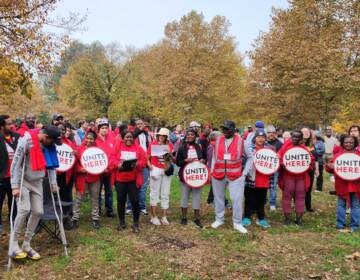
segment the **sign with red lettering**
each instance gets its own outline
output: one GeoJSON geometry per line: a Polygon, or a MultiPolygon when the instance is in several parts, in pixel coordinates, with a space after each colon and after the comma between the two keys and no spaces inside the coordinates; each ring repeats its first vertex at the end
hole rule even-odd
{"type": "Polygon", "coordinates": [[[200,188],[204,186],[208,181],[209,175],[209,171],[206,165],[203,163],[199,161],[195,161],[188,163],[184,168],[183,173],[183,177],[185,184],[192,188],[200,188]]]}
{"type": "Polygon", "coordinates": [[[81,157],[81,164],[84,169],[89,173],[94,175],[98,175],[104,172],[105,170],[108,166],[108,158],[106,154],[102,149],[96,147],[93,147],[86,149],[83,153],[81,157]]]}
{"type": "Polygon", "coordinates": [[[352,181],[360,179],[360,157],[358,154],[349,152],[350,153],[344,153],[338,156],[334,159],[334,170],[335,174],[341,178],[341,179],[349,181],[352,181]]]}
{"type": "Polygon", "coordinates": [[[74,166],[75,162],[75,157],[73,149],[68,145],[64,143],[61,145],[56,145],[57,154],[59,162],[59,166],[56,170],[60,172],[66,172],[72,168],[74,166]]]}
{"type": "Polygon", "coordinates": [[[288,150],[284,155],[282,161],[283,159],[283,164],[288,172],[295,174],[301,174],[306,172],[310,169],[311,163],[311,156],[310,152],[306,149],[301,147],[293,147],[288,150]]]}
{"type": "Polygon", "coordinates": [[[254,165],[257,171],[262,174],[267,175],[271,175],[277,172],[280,166],[280,160],[276,152],[271,149],[267,148],[264,148],[257,150],[254,156],[254,165]]]}

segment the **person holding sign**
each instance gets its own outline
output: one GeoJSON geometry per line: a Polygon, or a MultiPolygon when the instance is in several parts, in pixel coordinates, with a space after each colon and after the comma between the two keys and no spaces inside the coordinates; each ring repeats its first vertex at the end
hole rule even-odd
{"type": "Polygon", "coordinates": [[[256,152],[267,147],[269,150],[271,146],[265,145],[266,139],[266,135],[265,131],[260,129],[255,132],[253,142],[252,149],[254,153],[254,164],[250,173],[251,175],[246,178],[244,196],[245,194],[245,198],[244,217],[242,221],[243,226],[248,227],[251,223],[251,217],[253,213],[256,213],[258,217],[256,224],[263,228],[267,228],[271,227],[265,217],[265,208],[267,193],[270,183],[270,178],[271,174],[265,174],[265,172],[259,172],[260,168],[264,167],[274,166],[274,171],[277,171],[275,167],[279,160],[274,152],[274,157],[268,156],[257,156],[256,152]]]}
{"type": "Polygon", "coordinates": [[[85,197],[86,193],[86,189],[88,190],[90,195],[91,201],[91,206],[92,226],[95,230],[100,228],[99,202],[100,184],[100,175],[96,175],[89,173],[81,163],[81,159],[83,155],[86,150],[96,146],[97,134],[92,131],[88,131],[85,137],[84,143],[79,148],[78,155],[78,159],[76,165],[76,177],[75,181],[76,189],[76,198],[73,210],[73,218],[72,216],[73,227],[76,228],[79,226],[80,212],[81,205],[85,197]]]}
{"type": "Polygon", "coordinates": [[[244,193],[245,177],[249,175],[250,170],[253,163],[253,154],[249,145],[244,145],[243,141],[240,135],[236,134],[236,127],[234,121],[225,121],[223,125],[221,126],[223,135],[218,138],[216,142],[212,162],[211,174],[212,176],[212,184],[215,200],[216,221],[210,225],[214,228],[218,228],[224,224],[225,205],[224,206],[225,192],[225,187],[229,187],[230,196],[233,206],[233,228],[241,233],[247,233],[247,229],[242,225],[243,211],[243,199],[244,193]],[[243,170],[242,161],[244,155],[246,158],[246,164],[243,170]]]}
{"type": "Polygon", "coordinates": [[[348,135],[344,135],[340,140],[340,148],[331,160],[326,166],[326,171],[335,175],[335,185],[336,195],[338,196],[337,207],[337,217],[336,228],[341,231],[345,230],[346,224],[346,214],[347,202],[349,202],[351,211],[350,222],[350,230],[353,231],[359,230],[360,226],[360,151],[355,150],[359,143],[356,137],[348,135]],[[355,160],[346,158],[345,155],[352,155],[354,154],[358,155],[359,157],[354,156],[355,160]]]}
{"type": "Polygon", "coordinates": [[[145,168],[147,161],[147,157],[145,152],[142,147],[134,142],[134,134],[127,129],[121,132],[121,136],[123,140],[116,143],[112,157],[112,164],[116,169],[115,187],[117,194],[117,206],[119,221],[118,230],[123,230],[126,228],[125,217],[125,206],[128,195],[132,206],[133,220],[133,224],[132,229],[134,233],[139,233],[139,218],[140,214],[139,197],[139,190],[143,183],[142,169],[145,168]]]}
{"type": "MultiPolygon", "coordinates": [[[[62,145],[57,147],[57,151],[60,165],[57,171],[57,183],[60,189],[59,192],[61,201],[68,202],[73,202],[72,191],[73,190],[76,156],[76,152],[77,148],[75,143],[70,139],[71,132],[71,126],[68,124],[59,124],[57,127],[61,130],[62,134],[62,145]]],[[[73,228],[72,222],[70,218],[67,218],[63,221],[65,229],[69,230],[73,228]]],[[[64,211],[64,207],[63,205],[63,213],[64,211]]]]}
{"type": "Polygon", "coordinates": [[[206,161],[206,157],[202,150],[201,146],[195,142],[198,135],[196,130],[192,128],[188,128],[186,132],[185,137],[185,141],[179,148],[176,158],[176,163],[180,168],[179,173],[181,189],[181,208],[182,214],[181,225],[187,225],[187,213],[190,194],[192,192],[192,207],[194,211],[194,217],[195,215],[194,223],[197,227],[202,228],[202,224],[200,220],[200,212],[201,196],[202,188],[192,188],[185,183],[184,176],[184,169],[187,164],[195,161],[199,161],[204,163],[206,161]]]}
{"type": "Polygon", "coordinates": [[[150,170],[150,213],[151,217],[150,222],[155,225],[167,225],[170,223],[167,219],[167,210],[169,207],[169,200],[171,180],[174,169],[171,163],[173,159],[172,155],[173,149],[173,145],[168,141],[169,131],[167,128],[161,128],[157,134],[156,141],[152,142],[149,147],[147,152],[148,154],[148,166],[150,170]],[[156,207],[160,200],[161,204],[162,212],[161,222],[156,213],[156,207]]]}
{"type": "Polygon", "coordinates": [[[282,205],[284,216],[284,224],[288,225],[292,222],[290,221],[291,211],[291,202],[294,198],[295,205],[296,217],[295,224],[302,225],[302,217],[304,212],[306,191],[310,188],[310,177],[308,171],[311,167],[315,159],[304,144],[302,144],[303,134],[301,131],[293,131],[291,134],[291,141],[284,143],[278,154],[280,158],[282,167],[280,171],[279,186],[282,190],[282,205]]]}

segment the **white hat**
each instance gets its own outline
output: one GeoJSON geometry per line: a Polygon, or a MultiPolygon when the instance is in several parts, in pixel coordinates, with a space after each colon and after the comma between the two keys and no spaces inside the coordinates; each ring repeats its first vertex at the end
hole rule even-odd
{"type": "Polygon", "coordinates": [[[198,122],[194,121],[191,122],[189,127],[201,127],[201,126],[198,122]]]}
{"type": "Polygon", "coordinates": [[[157,135],[161,135],[169,137],[170,131],[166,128],[161,128],[157,133],[157,135]]]}

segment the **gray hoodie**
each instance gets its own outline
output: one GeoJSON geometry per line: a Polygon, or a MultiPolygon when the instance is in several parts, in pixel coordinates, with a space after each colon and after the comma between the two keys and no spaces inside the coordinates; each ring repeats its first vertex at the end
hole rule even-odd
{"type": "MultiPolygon", "coordinates": [[[[30,135],[26,134],[21,138],[19,139],[18,143],[12,163],[10,171],[11,175],[11,185],[13,189],[20,187],[22,172],[23,164],[25,158],[25,163],[24,180],[28,183],[36,185],[40,183],[46,175],[45,170],[41,171],[33,171],[31,167],[31,163],[29,153],[30,146],[32,145],[32,141],[30,135]]],[[[56,171],[53,169],[49,170],[48,171],[51,186],[52,185],[56,185],[56,171]]]]}

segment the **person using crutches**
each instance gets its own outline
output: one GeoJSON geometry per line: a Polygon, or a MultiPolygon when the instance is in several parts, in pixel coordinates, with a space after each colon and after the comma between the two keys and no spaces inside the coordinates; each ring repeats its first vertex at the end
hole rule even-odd
{"type": "Polygon", "coordinates": [[[23,259],[27,257],[33,260],[39,260],[41,255],[31,247],[30,243],[43,212],[43,180],[48,172],[49,177],[51,192],[58,192],[58,187],[56,181],[56,173],[55,168],[59,166],[55,144],[61,144],[61,132],[56,126],[48,126],[37,132],[27,132],[19,141],[13,160],[11,167],[11,184],[13,196],[17,198],[17,214],[10,237],[9,248],[9,257],[16,259],[23,259]],[[30,214],[26,227],[24,240],[21,249],[18,242],[24,224],[29,213],[30,214]]]}

